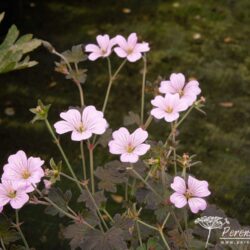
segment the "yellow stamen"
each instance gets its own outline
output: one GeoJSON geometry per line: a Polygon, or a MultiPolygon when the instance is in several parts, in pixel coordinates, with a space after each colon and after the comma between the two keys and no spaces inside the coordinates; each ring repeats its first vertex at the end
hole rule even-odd
{"type": "Polygon", "coordinates": [[[25,170],[22,174],[23,179],[28,179],[31,175],[29,171],[27,170],[25,170]]]}
{"type": "Polygon", "coordinates": [[[134,150],[134,148],[130,143],[127,148],[127,152],[130,153],[132,153],[134,150]]]}
{"type": "Polygon", "coordinates": [[[187,200],[193,197],[192,193],[188,190],[187,190],[185,194],[184,194],[187,199],[187,200]]]}
{"type": "Polygon", "coordinates": [[[184,94],[184,91],[183,90],[179,90],[179,92],[178,92],[181,98],[184,94]]]}
{"type": "Polygon", "coordinates": [[[81,123],[77,130],[77,131],[81,133],[85,131],[86,130],[83,124],[81,123]]]}
{"type": "Polygon", "coordinates": [[[10,191],[7,196],[10,198],[15,198],[16,196],[16,191],[10,191]]]}
{"type": "Polygon", "coordinates": [[[173,111],[173,108],[169,106],[165,109],[165,112],[170,113],[174,112],[173,111]]]}

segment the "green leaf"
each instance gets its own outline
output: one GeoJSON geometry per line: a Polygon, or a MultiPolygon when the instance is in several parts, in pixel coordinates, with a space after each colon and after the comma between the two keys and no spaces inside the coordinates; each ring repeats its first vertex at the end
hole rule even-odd
{"type": "Polygon", "coordinates": [[[47,119],[48,113],[49,110],[51,105],[50,104],[46,105],[43,104],[41,100],[38,100],[38,103],[36,108],[31,108],[30,111],[31,113],[35,114],[35,117],[33,118],[31,122],[33,123],[37,121],[38,120],[43,120],[47,119]]]}
{"type": "Polygon", "coordinates": [[[138,124],[136,125],[140,126],[140,116],[137,114],[131,111],[130,111],[127,113],[129,114],[124,117],[124,122],[123,122],[125,126],[133,125],[134,124],[138,124]]]}
{"type": "Polygon", "coordinates": [[[108,143],[111,139],[112,135],[112,129],[108,128],[105,133],[100,136],[97,142],[97,144],[99,144],[105,148],[106,146],[107,148],[108,143]]]}
{"type": "Polygon", "coordinates": [[[62,53],[62,55],[66,58],[69,63],[78,63],[86,60],[87,59],[86,55],[84,55],[82,47],[82,45],[76,45],[72,47],[71,50],[68,50],[62,53]]]}
{"type": "Polygon", "coordinates": [[[17,38],[18,38],[19,32],[16,26],[14,25],[12,25],[7,34],[3,42],[0,46],[0,50],[4,48],[7,48],[13,45],[17,38]]]}

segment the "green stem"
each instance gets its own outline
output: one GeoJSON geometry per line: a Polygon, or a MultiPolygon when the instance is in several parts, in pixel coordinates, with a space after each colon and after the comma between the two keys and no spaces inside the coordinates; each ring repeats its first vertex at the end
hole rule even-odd
{"type": "Polygon", "coordinates": [[[141,98],[141,124],[145,123],[144,122],[144,110],[145,94],[145,90],[146,78],[147,68],[147,64],[146,55],[144,55],[143,58],[143,66],[144,64],[143,71],[142,83],[141,98]]]}
{"type": "Polygon", "coordinates": [[[78,88],[80,97],[81,107],[85,106],[84,105],[84,96],[82,86],[80,82],[78,80],[74,79],[74,81],[76,84],[78,88]]]}
{"type": "Polygon", "coordinates": [[[116,71],[113,76],[110,77],[108,86],[107,91],[105,97],[104,104],[103,102],[102,112],[105,113],[106,108],[108,101],[110,93],[111,87],[112,87],[112,83],[113,83],[116,77],[122,68],[125,64],[126,62],[126,58],[121,64],[116,71]]]}
{"type": "Polygon", "coordinates": [[[158,230],[163,241],[165,245],[168,250],[172,250],[171,249],[168,244],[166,240],[162,230],[158,230]]]}
{"type": "Polygon", "coordinates": [[[93,149],[90,148],[90,144],[89,146],[89,150],[90,166],[90,170],[91,186],[91,191],[93,195],[95,193],[95,189],[94,174],[94,164],[93,153],[93,149]]]}
{"type": "Polygon", "coordinates": [[[81,141],[80,144],[81,157],[82,161],[83,175],[85,181],[87,179],[86,166],[85,156],[84,152],[83,141],[81,141]]]}
{"type": "MultiPolygon", "coordinates": [[[[176,140],[175,135],[176,137],[176,131],[173,131],[172,135],[173,149],[174,162],[174,166],[175,176],[177,175],[177,171],[176,156],[176,140]]],[[[176,130],[176,127],[175,123],[172,123],[171,126],[172,126],[172,130],[176,130]]]]}
{"type": "Polygon", "coordinates": [[[141,235],[141,233],[138,221],[136,221],[136,226],[138,235],[139,241],[141,248],[143,245],[141,235]]]}
{"type": "Polygon", "coordinates": [[[154,188],[152,188],[152,186],[146,181],[144,179],[134,168],[129,169],[145,184],[153,193],[161,199],[163,198],[154,190],[154,188]]]}
{"type": "Polygon", "coordinates": [[[110,221],[114,223],[114,221],[112,217],[109,213],[104,207],[102,210],[105,214],[106,214],[110,221]]]}
{"type": "Polygon", "coordinates": [[[143,127],[145,130],[148,128],[151,123],[153,119],[153,116],[151,115],[150,114],[146,121],[143,127]]]}
{"type": "Polygon", "coordinates": [[[141,224],[149,228],[154,230],[159,231],[159,229],[158,228],[151,225],[145,222],[138,219],[136,221],[141,224]]]}
{"type": "Polygon", "coordinates": [[[98,205],[97,205],[95,200],[89,189],[87,185],[84,186],[92,202],[95,207],[96,211],[98,214],[102,222],[106,229],[107,231],[108,229],[108,227],[104,219],[103,218],[101,213],[100,212],[98,205]]]}
{"type": "MultiPolygon", "coordinates": [[[[175,131],[187,117],[191,112],[195,106],[195,104],[193,104],[189,109],[183,116],[179,122],[178,121],[175,127],[175,131]]],[[[164,146],[166,146],[168,141],[172,135],[173,131],[174,132],[172,129],[166,141],[165,142],[164,146]]]]}
{"type": "Polygon", "coordinates": [[[19,220],[19,216],[18,209],[15,210],[16,218],[16,227],[20,235],[25,246],[26,250],[29,250],[30,249],[26,239],[21,229],[19,220]]]}
{"type": "Polygon", "coordinates": [[[4,250],[6,250],[6,248],[3,241],[2,236],[0,239],[1,245],[3,249],[4,250]]]}
{"type": "MultiPolygon", "coordinates": [[[[73,178],[77,181],[78,181],[78,180],[68,159],[63,149],[60,144],[60,143],[55,134],[48,120],[46,119],[45,118],[45,123],[50,133],[58,148],[68,168],[68,169],[70,172],[73,178]]],[[[76,182],[80,190],[82,191],[82,189],[81,185],[77,182],[76,182]]]]}
{"type": "Polygon", "coordinates": [[[161,227],[163,230],[170,216],[170,212],[169,212],[166,217],[161,227]]]}

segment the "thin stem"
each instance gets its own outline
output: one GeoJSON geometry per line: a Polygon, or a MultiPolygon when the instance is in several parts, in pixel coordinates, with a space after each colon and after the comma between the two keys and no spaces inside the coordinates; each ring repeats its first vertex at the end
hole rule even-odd
{"type": "MultiPolygon", "coordinates": [[[[48,120],[46,119],[45,118],[45,123],[49,131],[57,146],[61,154],[62,155],[65,162],[73,178],[77,181],[78,181],[78,180],[68,159],[63,149],[60,144],[60,143],[55,134],[48,120]]],[[[80,190],[82,191],[82,189],[81,185],[77,182],[76,182],[80,190]]]]}
{"type": "Polygon", "coordinates": [[[18,209],[15,210],[16,220],[16,227],[20,235],[25,246],[26,250],[29,250],[30,249],[26,239],[21,229],[19,220],[19,216],[18,209]]]}
{"type": "Polygon", "coordinates": [[[145,88],[146,80],[147,66],[147,62],[146,55],[144,55],[143,58],[143,66],[144,64],[143,71],[142,83],[141,98],[141,124],[145,123],[144,122],[144,110],[145,94],[145,88]]]}
{"type": "Polygon", "coordinates": [[[73,71],[71,66],[67,59],[65,58],[67,57],[65,57],[54,49],[52,52],[54,54],[61,58],[66,64],[69,70],[72,71],[73,71]]]}
{"type": "Polygon", "coordinates": [[[93,153],[93,149],[90,148],[90,144],[89,146],[89,150],[90,166],[90,170],[91,186],[91,191],[93,195],[95,193],[95,189],[94,174],[94,164],[93,153]]]}
{"type": "Polygon", "coordinates": [[[209,229],[209,231],[206,242],[205,248],[207,249],[209,242],[209,241],[211,234],[211,229],[209,229]]]}
{"type": "Polygon", "coordinates": [[[171,123],[172,129],[173,130],[172,134],[173,150],[174,162],[174,166],[175,176],[177,175],[177,171],[176,156],[176,144],[175,146],[176,142],[176,137],[175,139],[176,135],[176,126],[178,126],[174,123],[171,123]]]}
{"type": "Polygon", "coordinates": [[[98,214],[102,222],[106,229],[107,231],[108,229],[108,227],[104,219],[103,218],[101,213],[100,212],[98,205],[97,205],[95,200],[89,189],[87,185],[85,185],[85,188],[92,202],[95,207],[96,211],[98,214]]]}
{"type": "Polygon", "coordinates": [[[143,127],[145,130],[148,128],[151,123],[153,119],[153,116],[151,115],[150,114],[146,121],[143,127]]]}
{"type": "Polygon", "coordinates": [[[110,221],[114,223],[114,221],[112,217],[109,213],[104,207],[102,210],[110,220],[110,221]]]}
{"type": "Polygon", "coordinates": [[[170,216],[170,212],[169,212],[166,217],[161,227],[163,230],[170,216]]]}
{"type": "Polygon", "coordinates": [[[84,96],[82,86],[80,82],[78,80],[74,79],[74,81],[76,84],[78,88],[80,97],[81,107],[85,106],[84,105],[84,96]]]}
{"type": "Polygon", "coordinates": [[[3,241],[2,236],[0,239],[1,245],[3,249],[4,250],[6,250],[6,248],[3,241]]]}
{"type": "Polygon", "coordinates": [[[140,220],[141,219],[137,219],[136,221],[141,224],[149,228],[154,230],[159,231],[159,229],[158,228],[151,225],[145,222],[140,220]]]}
{"type": "Polygon", "coordinates": [[[168,250],[171,250],[166,240],[162,230],[158,230],[163,241],[165,245],[168,250]]]}
{"type": "Polygon", "coordinates": [[[105,113],[106,108],[108,101],[110,93],[111,87],[112,87],[112,83],[113,83],[116,77],[122,68],[125,64],[126,62],[126,58],[121,64],[113,75],[113,76],[110,77],[108,86],[107,91],[105,97],[104,104],[103,102],[102,112],[105,113]]]}
{"type": "Polygon", "coordinates": [[[144,179],[134,168],[129,169],[145,184],[153,193],[161,199],[163,198],[154,190],[154,188],[152,188],[152,186],[146,181],[144,179]]]}
{"type": "MultiPolygon", "coordinates": [[[[195,106],[195,104],[193,104],[189,109],[183,116],[180,121],[178,121],[175,127],[175,131],[187,117],[191,112],[195,106]]],[[[166,146],[168,141],[171,137],[173,132],[174,132],[172,129],[166,141],[165,142],[164,146],[166,146]]]]}
{"type": "Polygon", "coordinates": [[[85,156],[83,144],[83,141],[81,141],[80,144],[81,157],[82,161],[83,175],[85,181],[87,179],[86,166],[85,156]]]}
{"type": "Polygon", "coordinates": [[[141,233],[138,221],[136,221],[136,227],[138,235],[139,241],[141,248],[143,245],[141,235],[141,233]]]}
{"type": "Polygon", "coordinates": [[[112,75],[112,71],[110,58],[108,57],[107,56],[108,67],[109,79],[111,79],[112,75]]]}
{"type": "Polygon", "coordinates": [[[126,182],[125,187],[125,201],[128,201],[128,182],[126,182]]]}

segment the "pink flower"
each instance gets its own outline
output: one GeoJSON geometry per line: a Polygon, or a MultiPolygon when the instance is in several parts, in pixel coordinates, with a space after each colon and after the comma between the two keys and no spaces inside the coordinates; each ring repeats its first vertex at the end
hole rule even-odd
{"type": "Polygon", "coordinates": [[[115,154],[121,155],[120,158],[121,162],[127,162],[134,163],[138,161],[140,156],[144,155],[149,150],[150,146],[150,145],[143,143],[148,137],[148,133],[144,130],[140,128],[136,129],[131,135],[129,132],[126,128],[123,127],[118,130],[114,131],[112,135],[113,139],[113,140],[109,142],[109,149],[110,153],[115,154]]]}
{"type": "Polygon", "coordinates": [[[111,39],[110,40],[109,35],[105,34],[106,35],[99,35],[96,37],[97,43],[99,45],[94,44],[90,44],[86,45],[85,50],[86,52],[90,52],[89,56],[88,57],[89,60],[94,61],[101,57],[107,57],[111,54],[112,50],[112,47],[116,44],[115,39],[116,38],[111,39]]]}
{"type": "Polygon", "coordinates": [[[103,134],[108,126],[107,121],[103,118],[103,114],[101,111],[97,111],[95,107],[93,106],[86,106],[82,112],[82,113],[79,111],[75,109],[71,109],[66,112],[61,112],[60,117],[65,120],[54,123],[54,126],[58,134],[63,134],[68,132],[72,132],[71,137],[72,141],[79,141],[89,139],[92,135],[93,134],[99,134],[97,135],[103,134]]]}
{"type": "Polygon", "coordinates": [[[8,203],[15,209],[20,209],[29,199],[29,197],[26,192],[25,189],[21,188],[14,187],[11,181],[3,180],[1,184],[0,182],[0,206],[4,206],[8,203]]]}
{"type": "Polygon", "coordinates": [[[165,121],[170,122],[177,120],[179,117],[179,112],[186,110],[188,106],[184,100],[180,99],[179,95],[177,94],[171,95],[173,94],[166,94],[165,97],[160,96],[160,95],[155,97],[151,102],[153,106],[155,106],[156,107],[151,110],[151,115],[158,119],[165,119],[165,121]]]}
{"type": "Polygon", "coordinates": [[[167,94],[179,94],[180,98],[186,101],[188,106],[190,106],[196,101],[197,97],[201,92],[201,90],[199,87],[199,82],[195,80],[192,80],[185,84],[185,76],[181,73],[174,73],[170,75],[170,80],[166,81],[162,81],[159,89],[160,93],[167,94]]]}
{"type": "Polygon", "coordinates": [[[142,53],[150,50],[148,43],[144,42],[142,43],[138,43],[137,41],[138,39],[136,33],[131,33],[128,38],[127,40],[122,36],[121,35],[117,35],[116,37],[116,41],[119,47],[115,47],[115,49],[114,50],[117,55],[122,58],[127,58],[128,61],[133,62],[134,62],[138,60],[142,57],[142,53]]]}
{"type": "Polygon", "coordinates": [[[8,161],[8,162],[4,167],[4,172],[2,176],[2,180],[4,180],[11,181],[14,188],[24,188],[26,192],[32,192],[34,189],[33,185],[35,186],[36,184],[40,182],[42,177],[44,176],[44,172],[41,166],[45,163],[45,162],[38,157],[31,157],[27,158],[26,153],[20,150],[16,154],[9,156],[8,161]]]}
{"type": "Polygon", "coordinates": [[[197,213],[200,209],[202,211],[206,209],[207,205],[206,201],[202,198],[210,195],[210,191],[208,189],[208,182],[206,181],[200,181],[191,176],[188,177],[188,185],[186,186],[185,180],[182,178],[178,176],[174,178],[174,182],[171,184],[171,188],[175,191],[170,197],[170,201],[178,208],[182,208],[183,207],[188,203],[188,204],[190,208],[193,213],[197,213]]]}

